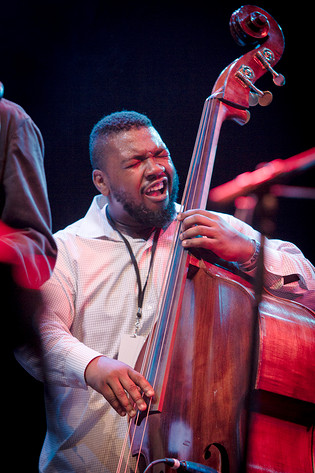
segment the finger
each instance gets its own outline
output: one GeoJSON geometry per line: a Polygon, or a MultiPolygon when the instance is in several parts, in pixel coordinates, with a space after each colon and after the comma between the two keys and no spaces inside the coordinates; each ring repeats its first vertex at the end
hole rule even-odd
{"type": "Polygon", "coordinates": [[[177,219],[183,223],[187,224],[187,222],[194,222],[199,218],[201,218],[201,216],[206,216],[204,212],[201,210],[190,210],[188,211],[183,212],[179,214],[178,213],[177,219]]]}
{"type": "Polygon", "coordinates": [[[184,231],[180,234],[180,239],[183,241],[187,239],[196,238],[206,237],[209,238],[215,238],[216,234],[216,229],[208,226],[198,225],[194,225],[196,226],[191,227],[184,231]]]}
{"type": "Polygon", "coordinates": [[[136,403],[137,407],[141,410],[145,410],[147,406],[143,398],[144,394],[142,390],[141,390],[132,382],[127,382],[129,383],[124,383],[124,387],[126,391],[134,403],[136,403]]]}
{"type": "Polygon", "coordinates": [[[118,414],[123,417],[127,414],[127,410],[123,407],[118,399],[115,394],[109,386],[102,393],[104,397],[118,414]]]}
{"type": "Polygon", "coordinates": [[[141,411],[143,411],[147,409],[147,405],[142,396],[141,393],[136,385],[131,381],[127,382],[123,381],[123,386],[126,391],[130,397],[129,399],[133,401],[133,409],[138,409],[141,411]]]}
{"type": "Polygon", "coordinates": [[[212,248],[211,240],[212,242],[212,240],[204,236],[203,237],[199,237],[187,239],[182,241],[182,243],[183,247],[188,248],[201,248],[209,250],[213,249],[212,248]]]}
{"type": "Polygon", "coordinates": [[[202,225],[207,227],[211,227],[217,224],[217,220],[212,218],[208,215],[198,214],[193,214],[193,215],[186,217],[182,222],[182,230],[184,231],[189,228],[195,226],[202,225]]]}
{"type": "Polygon", "coordinates": [[[110,386],[113,395],[109,396],[105,396],[108,401],[117,411],[118,413],[123,412],[127,413],[130,417],[134,417],[136,414],[136,410],[133,402],[128,396],[122,384],[119,379],[116,379],[111,382],[110,386]]]}
{"type": "Polygon", "coordinates": [[[179,219],[177,220],[183,220],[188,217],[198,213],[201,214],[205,213],[207,211],[200,209],[191,209],[179,213],[177,218],[179,219]]]}
{"type": "Polygon", "coordinates": [[[200,215],[205,216],[211,218],[215,220],[219,218],[219,216],[209,211],[201,209],[193,209],[182,212],[180,212],[177,217],[178,220],[181,221],[185,220],[188,217],[195,215],[200,215]]]}
{"type": "Polygon", "coordinates": [[[150,398],[154,396],[155,394],[154,390],[150,383],[145,379],[145,377],[138,372],[134,370],[129,370],[129,375],[133,382],[143,391],[144,395],[150,398]]]}
{"type": "Polygon", "coordinates": [[[145,401],[142,396],[141,391],[148,397],[154,396],[154,391],[152,387],[148,382],[141,374],[131,368],[128,372],[128,377],[123,377],[119,380],[123,389],[123,393],[117,388],[116,395],[123,407],[128,413],[131,418],[136,414],[136,409],[143,411],[147,409],[147,405],[145,401]]]}

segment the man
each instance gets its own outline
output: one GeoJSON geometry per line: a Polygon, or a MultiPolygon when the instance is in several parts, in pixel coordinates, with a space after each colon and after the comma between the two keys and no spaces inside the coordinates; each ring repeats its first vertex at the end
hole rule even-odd
{"type": "Polygon", "coordinates": [[[32,322],[38,301],[38,294],[35,290],[39,288],[50,276],[55,265],[57,250],[51,230],[51,216],[48,198],[43,158],[44,154],[44,147],[42,135],[33,121],[20,106],[1,97],[0,104],[0,269],[1,291],[3,305],[6,309],[6,316],[4,322],[7,334],[4,346],[5,351],[25,342],[26,336],[33,336],[32,322]]]}
{"type": "MultiPolygon", "coordinates": [[[[57,250],[51,230],[51,216],[48,198],[43,158],[44,154],[44,146],[42,136],[38,128],[33,121],[20,106],[1,97],[0,104],[0,269],[1,291],[3,305],[6,309],[6,316],[4,322],[7,334],[5,347],[11,349],[25,341],[26,333],[32,335],[32,321],[37,304],[38,295],[36,291],[50,276],[55,265],[57,250]]],[[[0,89],[3,94],[3,87],[1,83],[0,89]]]]}
{"type": "MultiPolygon", "coordinates": [[[[37,387],[35,382],[22,371],[14,358],[13,349],[27,341],[39,350],[39,341],[33,327],[40,300],[38,289],[51,275],[56,259],[57,248],[51,230],[51,214],[48,200],[43,158],[44,154],[44,145],[40,131],[33,121],[19,105],[3,98],[0,101],[0,272],[2,311],[2,332],[1,351],[3,363],[2,376],[12,390],[6,404],[10,415],[6,416],[4,449],[8,457],[16,456],[16,443],[19,443],[19,456],[14,463],[18,470],[27,464],[31,468],[37,436],[27,437],[29,433],[28,422],[32,415],[33,429],[40,427],[38,405],[36,394],[41,400],[41,385],[37,387]],[[21,386],[23,386],[23,395],[21,398],[21,386]],[[14,436],[17,442],[11,442],[14,436]],[[19,438],[23,438],[23,442],[19,442],[19,438]]],[[[0,94],[4,91],[0,84],[0,94]]]]}
{"type": "MultiPolygon", "coordinates": [[[[59,252],[54,274],[42,291],[46,306],[40,322],[44,355],[46,391],[47,433],[40,460],[40,472],[116,472],[127,426],[125,415],[134,416],[137,409],[146,410],[146,405],[141,396],[139,388],[149,397],[154,395],[153,389],[142,375],[121,360],[127,357],[120,355],[126,350],[134,360],[138,347],[131,345],[131,337],[134,333],[145,338],[149,333],[158,302],[177,218],[182,222],[182,243],[185,248],[201,248],[211,250],[220,257],[237,263],[241,269],[251,274],[255,272],[259,234],[247,225],[230,216],[203,211],[193,210],[177,215],[178,207],[175,203],[177,194],[178,178],[168,150],[162,139],[147,117],[135,112],[117,112],[102,119],[93,129],[90,138],[90,152],[93,169],[93,181],[100,194],[95,198],[85,217],[56,234],[59,252]]],[[[307,291],[314,282],[314,269],[293,244],[277,241],[266,241],[266,285],[278,289],[279,293],[292,295],[307,291]],[[284,277],[293,274],[295,281],[284,286],[284,277]]],[[[37,377],[36,367],[31,359],[21,362],[37,377]]]]}

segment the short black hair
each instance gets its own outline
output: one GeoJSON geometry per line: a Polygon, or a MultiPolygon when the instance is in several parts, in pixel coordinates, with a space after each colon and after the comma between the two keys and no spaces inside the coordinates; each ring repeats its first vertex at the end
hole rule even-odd
{"type": "Polygon", "coordinates": [[[115,112],[109,115],[104,116],[93,128],[90,135],[89,145],[90,161],[93,169],[98,169],[102,158],[103,158],[103,145],[111,134],[117,134],[123,131],[127,131],[133,128],[151,127],[153,126],[151,120],[146,115],[133,111],[123,111],[115,112]]]}

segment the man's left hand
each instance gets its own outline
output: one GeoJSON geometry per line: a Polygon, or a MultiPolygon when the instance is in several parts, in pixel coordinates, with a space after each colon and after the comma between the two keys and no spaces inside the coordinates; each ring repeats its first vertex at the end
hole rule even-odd
{"type": "Polygon", "coordinates": [[[243,263],[247,261],[253,256],[255,249],[253,242],[248,236],[242,234],[229,224],[220,216],[209,211],[199,210],[190,210],[183,212],[178,215],[178,220],[182,222],[182,232],[180,236],[182,243],[185,248],[201,248],[210,250],[219,257],[227,261],[234,261],[239,263],[243,263]]]}

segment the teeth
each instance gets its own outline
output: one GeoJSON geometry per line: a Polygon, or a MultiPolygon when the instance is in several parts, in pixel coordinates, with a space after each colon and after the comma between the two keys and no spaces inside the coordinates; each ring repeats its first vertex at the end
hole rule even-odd
{"type": "Polygon", "coordinates": [[[147,193],[151,193],[162,189],[164,187],[164,183],[162,182],[158,184],[149,188],[147,191],[147,193]]]}

